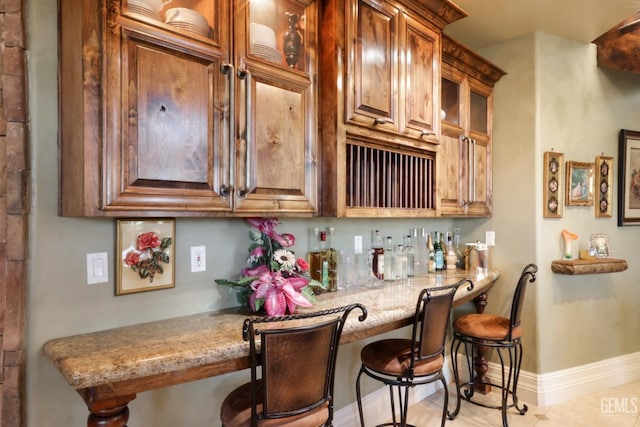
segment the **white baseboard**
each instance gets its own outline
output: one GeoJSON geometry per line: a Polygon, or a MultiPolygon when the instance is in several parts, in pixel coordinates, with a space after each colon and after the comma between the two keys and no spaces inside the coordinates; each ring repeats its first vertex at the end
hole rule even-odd
{"type": "MultiPolygon", "coordinates": [[[[619,386],[633,381],[640,380],[640,352],[638,352],[563,370],[542,374],[536,374],[522,370],[520,374],[518,389],[518,396],[521,401],[532,404],[541,408],[570,400],[605,389],[619,386]]],[[[489,367],[487,375],[494,382],[500,382],[500,364],[489,362],[489,367]]]]}
{"type": "MultiPolygon", "coordinates": [[[[588,394],[640,380],[640,352],[638,352],[559,371],[542,374],[536,374],[526,371],[521,371],[518,388],[518,396],[521,401],[541,408],[566,401],[572,400],[588,394]]],[[[366,424],[371,426],[390,420],[390,408],[388,390],[385,386],[373,392],[363,398],[363,408],[366,424]]],[[[356,401],[336,411],[334,415],[334,427],[351,427],[360,425],[356,401]]],[[[442,388],[440,382],[412,388],[410,394],[410,405],[428,397],[442,388]]],[[[492,381],[500,381],[499,365],[490,361],[488,375],[492,381]]],[[[453,379],[449,374],[448,363],[444,368],[449,385],[453,379]]],[[[361,380],[366,381],[365,376],[361,380]]]]}
{"type": "Polygon", "coordinates": [[[520,386],[524,389],[536,390],[536,406],[543,407],[570,400],[589,394],[635,381],[640,380],[640,352],[616,357],[560,371],[536,375],[529,373],[525,376],[521,375],[520,386]]]}

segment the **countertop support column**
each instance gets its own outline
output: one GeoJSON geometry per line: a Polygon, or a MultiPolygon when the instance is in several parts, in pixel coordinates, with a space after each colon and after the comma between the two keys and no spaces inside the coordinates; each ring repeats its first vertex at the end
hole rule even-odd
{"type": "MultiPolygon", "coordinates": [[[[491,390],[491,386],[487,384],[491,381],[487,378],[488,364],[486,357],[487,348],[482,346],[475,346],[474,350],[475,354],[474,360],[475,376],[474,382],[475,380],[474,390],[483,394],[488,394],[491,390]]],[[[487,304],[488,297],[486,292],[483,292],[473,299],[477,314],[483,314],[487,304]]]]}

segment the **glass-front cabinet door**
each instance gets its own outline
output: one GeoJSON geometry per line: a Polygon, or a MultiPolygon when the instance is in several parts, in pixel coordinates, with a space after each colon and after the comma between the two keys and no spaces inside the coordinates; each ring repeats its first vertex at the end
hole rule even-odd
{"type": "Polygon", "coordinates": [[[235,212],[242,214],[253,214],[260,211],[274,211],[310,214],[315,213],[317,204],[316,157],[317,123],[316,114],[316,75],[317,3],[282,0],[238,0],[235,5],[233,38],[235,50],[236,88],[233,100],[236,160],[235,175],[235,212]]]}
{"type": "Polygon", "coordinates": [[[441,90],[442,139],[440,162],[440,182],[439,186],[441,206],[442,215],[487,217],[492,215],[492,118],[493,86],[505,73],[501,69],[470,51],[448,37],[443,37],[443,56],[441,90]]]}

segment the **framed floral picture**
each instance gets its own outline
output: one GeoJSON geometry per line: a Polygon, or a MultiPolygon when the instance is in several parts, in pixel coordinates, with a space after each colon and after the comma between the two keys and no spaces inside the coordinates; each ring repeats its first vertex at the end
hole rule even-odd
{"type": "Polygon", "coordinates": [[[561,218],[563,214],[562,192],[563,188],[562,183],[563,175],[564,157],[563,153],[557,153],[552,151],[544,153],[544,163],[543,184],[544,194],[543,217],[548,218],[561,218]]]}
{"type": "Polygon", "coordinates": [[[613,173],[613,157],[597,156],[595,160],[595,214],[596,218],[608,218],[612,216],[612,196],[611,177],[613,173]]]}
{"type": "Polygon", "coordinates": [[[566,205],[571,206],[591,206],[593,203],[593,175],[594,163],[590,163],[571,161],[566,162],[566,184],[565,191],[566,205]]]}
{"type": "Polygon", "coordinates": [[[116,259],[117,269],[115,294],[120,295],[175,287],[174,276],[175,219],[117,219],[116,259]]]}
{"type": "Polygon", "coordinates": [[[618,200],[618,226],[636,225],[640,225],[640,132],[622,129],[619,136],[618,200]]]}

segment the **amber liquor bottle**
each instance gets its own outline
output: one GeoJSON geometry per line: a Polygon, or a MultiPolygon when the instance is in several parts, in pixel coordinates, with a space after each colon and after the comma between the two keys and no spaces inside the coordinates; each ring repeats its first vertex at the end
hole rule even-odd
{"type": "Polygon", "coordinates": [[[372,247],[372,271],[375,277],[381,280],[384,280],[384,272],[385,264],[384,253],[385,253],[382,240],[381,235],[379,230],[375,230],[372,247]]]}
{"type": "Polygon", "coordinates": [[[334,239],[335,227],[330,227],[327,229],[328,233],[328,242],[327,247],[324,252],[327,263],[327,281],[328,291],[333,292],[337,291],[337,252],[335,248],[334,239]]]}
{"type": "Polygon", "coordinates": [[[314,228],[313,233],[311,240],[312,244],[308,255],[309,261],[309,271],[311,278],[319,282],[322,282],[322,259],[323,255],[320,249],[320,233],[318,228],[314,228]]]}

